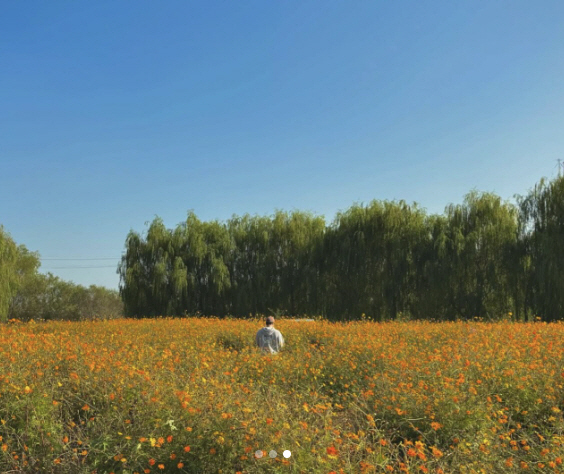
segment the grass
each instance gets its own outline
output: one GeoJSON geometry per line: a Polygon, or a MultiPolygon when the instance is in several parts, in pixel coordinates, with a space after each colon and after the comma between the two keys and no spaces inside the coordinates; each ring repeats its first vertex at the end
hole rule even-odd
{"type": "Polygon", "coordinates": [[[0,326],[0,472],[59,473],[283,473],[360,473],[365,472],[464,473],[562,472],[564,453],[564,324],[535,323],[428,323],[420,322],[372,323],[336,323],[278,320],[276,325],[286,340],[284,351],[275,356],[263,356],[252,346],[261,321],[202,319],[121,320],[89,322],[14,323],[0,326]],[[259,449],[266,453],[261,460],[253,455],[259,449]],[[286,449],[293,454],[288,460],[281,456],[286,449]],[[271,450],[278,451],[274,460],[266,454],[271,450]]]}

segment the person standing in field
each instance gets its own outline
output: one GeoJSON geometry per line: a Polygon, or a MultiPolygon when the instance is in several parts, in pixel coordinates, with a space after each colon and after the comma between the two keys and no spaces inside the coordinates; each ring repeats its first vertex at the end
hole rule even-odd
{"type": "Polygon", "coordinates": [[[266,326],[259,330],[256,335],[256,345],[264,352],[273,354],[278,353],[285,343],[282,335],[274,326],[275,318],[269,315],[265,320],[266,326]]]}

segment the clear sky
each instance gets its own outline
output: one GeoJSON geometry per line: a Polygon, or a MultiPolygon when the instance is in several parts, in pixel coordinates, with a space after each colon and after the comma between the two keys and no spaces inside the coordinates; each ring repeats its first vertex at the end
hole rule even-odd
{"type": "Polygon", "coordinates": [[[17,242],[41,254],[43,270],[80,284],[119,287],[116,267],[130,229],[142,232],[157,214],[172,229],[184,219],[191,208],[201,220],[226,220],[234,214],[270,215],[277,209],[310,211],[331,221],[339,210],[375,199],[416,201],[431,213],[442,213],[448,203],[459,203],[470,189],[495,192],[506,200],[527,192],[542,177],[556,177],[558,159],[564,159],[564,1],[550,1],[296,1],[130,1],[1,1],[0,8],[0,222],[17,242]]]}

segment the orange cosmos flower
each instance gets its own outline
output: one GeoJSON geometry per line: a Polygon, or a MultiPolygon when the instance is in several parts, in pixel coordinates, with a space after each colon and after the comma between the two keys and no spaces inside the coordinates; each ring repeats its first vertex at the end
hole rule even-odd
{"type": "Polygon", "coordinates": [[[338,453],[337,449],[333,446],[331,446],[327,448],[327,454],[332,455],[334,456],[338,454],[338,453]]]}

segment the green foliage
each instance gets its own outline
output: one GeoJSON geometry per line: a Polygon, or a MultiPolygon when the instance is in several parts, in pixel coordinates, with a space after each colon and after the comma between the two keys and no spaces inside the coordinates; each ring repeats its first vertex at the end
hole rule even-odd
{"type": "Polygon", "coordinates": [[[0,225],[0,321],[5,321],[9,318],[23,321],[56,319],[75,320],[116,317],[123,315],[123,304],[117,291],[92,285],[88,288],[61,280],[51,274],[46,275],[38,273],[40,265],[40,258],[37,252],[31,252],[23,245],[17,246],[0,225]]]}
{"type": "Polygon", "coordinates": [[[561,318],[564,313],[564,266],[559,264],[564,258],[564,178],[548,183],[542,181],[527,197],[518,199],[518,206],[503,201],[493,193],[469,192],[461,205],[447,205],[444,215],[428,215],[416,205],[403,202],[373,201],[367,205],[356,205],[338,214],[332,224],[326,225],[324,219],[307,213],[278,211],[272,216],[234,216],[225,223],[200,221],[192,211],[175,230],[167,229],[159,217],[151,223],[144,237],[132,230],[126,239],[126,252],[120,265],[121,291],[127,316],[203,314],[244,316],[262,314],[321,315],[330,319],[358,319],[364,314],[374,320],[406,318],[443,320],[512,318],[526,320],[536,315],[552,320],[561,318]]]}
{"type": "Polygon", "coordinates": [[[87,288],[73,283],[64,281],[51,274],[43,275],[36,272],[27,276],[22,282],[18,291],[11,301],[9,312],[9,317],[23,321],[38,320],[83,320],[97,318],[109,318],[121,316],[123,312],[123,305],[117,291],[93,285],[87,288]]]}
{"type": "Polygon", "coordinates": [[[564,177],[560,177],[550,182],[543,180],[525,197],[520,197],[522,254],[527,278],[524,285],[526,303],[531,307],[534,314],[540,316],[549,321],[564,318],[564,267],[562,263],[564,259],[564,177]]]}
{"type": "Polygon", "coordinates": [[[36,273],[39,263],[37,254],[29,252],[24,246],[17,246],[8,234],[0,225],[0,321],[6,321],[13,299],[17,296],[19,290],[28,278],[36,273]]]}
{"type": "Polygon", "coordinates": [[[480,194],[475,191],[467,194],[462,205],[451,205],[447,207],[444,217],[434,218],[429,221],[430,239],[428,247],[420,260],[422,277],[420,299],[412,308],[417,315],[424,311],[438,319],[471,319],[475,317],[491,319],[507,313],[512,310],[512,299],[510,269],[511,252],[517,242],[518,216],[517,209],[511,204],[503,203],[499,197],[489,193],[480,194]]]}
{"type": "Polygon", "coordinates": [[[413,300],[416,282],[416,251],[420,248],[425,235],[425,225],[424,214],[416,205],[410,206],[403,202],[383,202],[373,201],[368,207],[354,205],[347,212],[338,214],[328,233],[326,249],[326,261],[331,291],[327,292],[330,299],[328,315],[336,319],[341,315],[356,319],[364,313],[378,320],[394,318],[402,311],[408,310],[413,300]]]}

